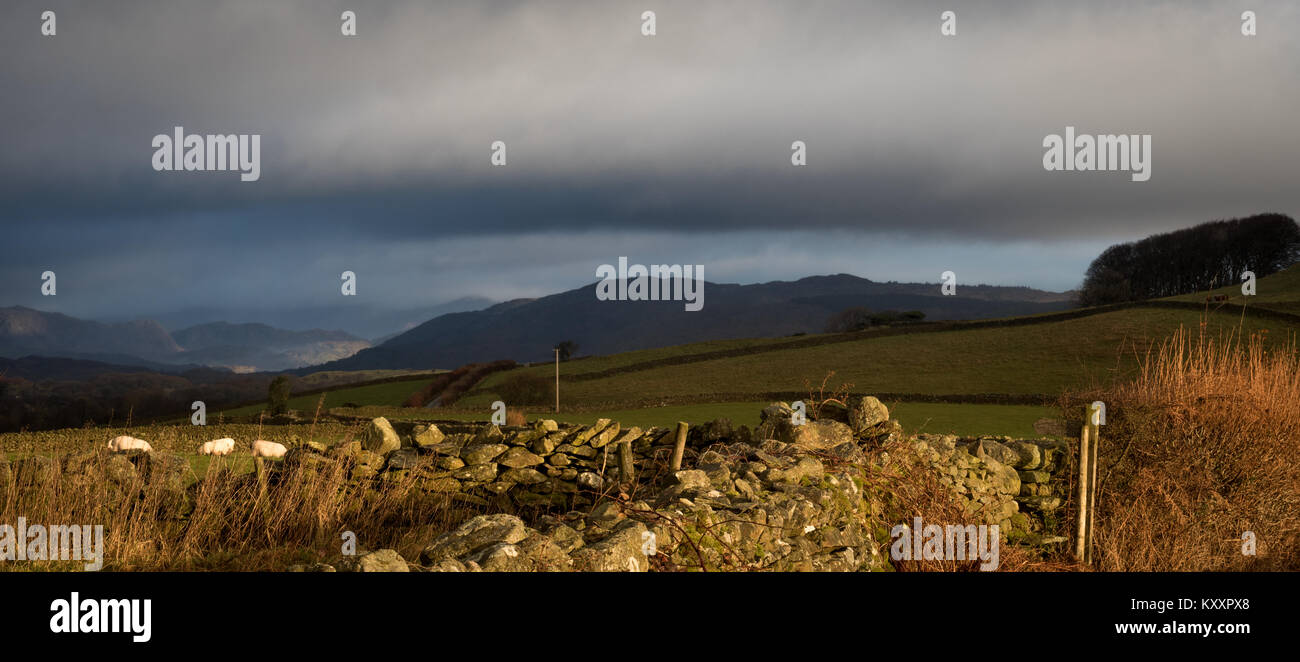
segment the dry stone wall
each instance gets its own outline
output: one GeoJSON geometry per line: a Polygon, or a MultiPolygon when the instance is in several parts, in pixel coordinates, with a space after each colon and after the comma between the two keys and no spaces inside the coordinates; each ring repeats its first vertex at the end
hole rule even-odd
{"type": "Polygon", "coordinates": [[[1068,478],[1065,474],[1068,462],[1068,450],[1066,442],[1046,439],[1016,440],[1009,437],[964,437],[922,434],[913,440],[915,447],[941,475],[940,481],[955,492],[970,511],[986,513],[986,523],[998,524],[1012,542],[1052,544],[1065,542],[1058,517],[1068,486],[1068,478]]]}
{"type": "MultiPolygon", "coordinates": [[[[669,428],[627,428],[606,419],[591,425],[565,425],[544,419],[524,428],[455,422],[370,422],[360,440],[328,451],[352,458],[351,480],[360,484],[375,480],[413,480],[424,489],[472,504],[548,505],[550,513],[529,524],[505,512],[481,516],[432,541],[418,560],[419,567],[435,570],[648,570],[658,564],[681,568],[857,571],[887,569],[888,528],[879,528],[880,494],[869,494],[855,465],[865,461],[867,451],[887,442],[905,441],[977,520],[999,525],[1005,541],[1039,544],[1063,542],[1055,516],[1064,499],[1066,445],[1057,441],[924,434],[905,440],[901,427],[875,398],[858,398],[842,411],[794,425],[790,406],[777,402],[765,409],[756,430],[718,419],[689,429],[681,471],[669,469],[676,435],[669,428]]],[[[294,449],[284,461],[289,467],[318,450],[294,449]]],[[[370,566],[392,566],[363,554],[370,566]]],[[[362,569],[357,560],[344,560],[345,568],[362,569]]]]}

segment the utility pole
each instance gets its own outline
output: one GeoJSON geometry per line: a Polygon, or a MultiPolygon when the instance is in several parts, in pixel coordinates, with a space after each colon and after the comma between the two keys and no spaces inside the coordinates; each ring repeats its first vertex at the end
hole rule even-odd
{"type": "Polygon", "coordinates": [[[559,366],[560,356],[559,358],[560,351],[558,346],[554,348],[555,354],[555,412],[559,414],[559,366]]]}

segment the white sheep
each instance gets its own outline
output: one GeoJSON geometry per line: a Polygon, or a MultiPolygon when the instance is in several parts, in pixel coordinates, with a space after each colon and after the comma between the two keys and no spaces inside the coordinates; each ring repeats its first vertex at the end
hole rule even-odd
{"type": "Polygon", "coordinates": [[[230,454],[233,451],[235,443],[232,438],[222,438],[201,444],[198,451],[200,455],[209,455],[222,456],[230,454]]]}
{"type": "Polygon", "coordinates": [[[283,458],[288,449],[283,445],[278,443],[261,440],[254,440],[251,445],[253,457],[283,458]]]}
{"type": "Polygon", "coordinates": [[[153,450],[150,444],[143,440],[129,436],[123,435],[115,438],[108,443],[108,449],[112,452],[121,452],[131,450],[142,450],[148,452],[152,452],[153,450]]]}

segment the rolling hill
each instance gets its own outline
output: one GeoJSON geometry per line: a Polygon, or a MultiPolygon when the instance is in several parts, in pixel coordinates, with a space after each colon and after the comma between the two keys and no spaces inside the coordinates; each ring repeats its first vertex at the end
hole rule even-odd
{"type": "MultiPolygon", "coordinates": [[[[633,357],[618,355],[591,362],[575,361],[561,368],[561,402],[590,407],[626,407],[693,402],[718,402],[807,396],[832,371],[831,387],[850,382],[854,392],[877,394],[900,400],[936,399],[972,402],[1030,402],[1050,400],[1066,389],[1129,375],[1147,348],[1180,327],[1196,329],[1202,316],[1194,311],[1135,308],[1064,320],[1047,320],[1037,324],[874,336],[866,333],[861,339],[799,346],[772,345],[751,347],[734,355],[687,361],[680,355],[670,362],[633,363],[633,357]],[[619,369],[621,361],[633,364],[619,369]]],[[[498,397],[493,388],[512,373],[494,375],[461,400],[465,406],[484,406],[498,397]]],[[[1294,333],[1300,325],[1275,323],[1248,314],[1242,328],[1248,333],[1263,328],[1294,333]]],[[[1211,313],[1208,318],[1210,333],[1236,329],[1240,318],[1234,313],[1211,313]]],[[[545,377],[554,369],[548,366],[524,368],[545,377]]]]}
{"type": "Polygon", "coordinates": [[[862,306],[875,310],[920,310],[928,320],[985,319],[1058,311],[1070,306],[1070,293],[1054,293],[1020,287],[964,286],[960,296],[942,296],[936,284],[881,283],[844,274],[747,285],[706,283],[703,311],[686,312],[682,301],[599,301],[595,295],[595,284],[546,297],[505,302],[481,311],[446,314],[349,358],[298,371],[323,370],[445,368],[507,358],[523,362],[549,359],[553,345],[562,340],[575,340],[581,353],[599,355],[713,340],[820,333],[830,316],[848,307],[862,306]]]}
{"type": "MultiPolygon", "coordinates": [[[[1148,349],[1181,328],[1204,332],[1213,338],[1267,331],[1270,346],[1287,349],[1300,332],[1300,315],[1284,311],[1290,302],[1300,301],[1300,266],[1259,280],[1258,292],[1270,292],[1269,298],[1249,305],[1204,306],[1205,293],[1171,300],[1132,303],[1006,319],[880,329],[850,334],[708,342],[578,359],[561,364],[561,403],[568,408],[602,409],[749,401],[807,396],[832,371],[831,387],[850,382],[854,392],[882,395],[896,401],[929,401],[1027,403],[1051,401],[1064,390],[1127,377],[1136,369],[1148,349]]],[[[513,375],[527,371],[549,379],[555,368],[544,364],[491,375],[465,396],[457,407],[480,410],[499,397],[494,388],[513,375]]]]}
{"type": "MultiPolygon", "coordinates": [[[[555,414],[548,402],[521,407],[538,416],[585,423],[599,417],[667,426],[680,419],[697,423],[720,416],[751,425],[765,402],[806,398],[827,379],[828,392],[849,383],[851,392],[881,396],[909,430],[980,432],[1035,436],[1034,421],[1058,415],[1052,404],[1062,392],[1129,378],[1149,349],[1182,327],[1195,333],[1203,321],[1210,337],[1268,330],[1270,347],[1286,348],[1300,330],[1300,316],[1255,310],[1224,309],[1207,313],[1191,303],[1158,301],[984,322],[968,322],[843,334],[696,343],[572,360],[561,364],[561,412],[555,414]]],[[[327,408],[355,401],[359,417],[485,419],[503,381],[525,373],[552,380],[554,366],[538,365],[492,374],[449,409],[430,410],[398,406],[420,383],[410,382],[407,390],[373,391],[363,400],[347,390],[327,395],[327,408]]],[[[295,405],[309,409],[316,401],[305,399],[295,405]]]]}
{"type": "MultiPolygon", "coordinates": [[[[1225,302],[1231,306],[1242,306],[1293,314],[1300,314],[1300,266],[1293,266],[1289,268],[1258,280],[1255,295],[1247,296],[1242,294],[1241,283],[1237,283],[1205,292],[1169,297],[1167,301],[1181,301],[1205,306],[1207,297],[1226,297],[1225,302]]],[[[1216,302],[1208,304],[1212,309],[1221,303],[1216,302]]]]}

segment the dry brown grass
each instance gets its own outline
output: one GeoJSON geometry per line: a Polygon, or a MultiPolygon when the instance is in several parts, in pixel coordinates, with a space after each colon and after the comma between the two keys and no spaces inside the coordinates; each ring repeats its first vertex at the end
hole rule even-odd
{"type": "MultiPolygon", "coordinates": [[[[866,491],[880,496],[884,500],[874,506],[875,520],[887,525],[874,531],[878,544],[883,542],[882,554],[888,555],[893,542],[888,529],[897,523],[912,526],[913,517],[920,517],[925,524],[950,525],[978,525],[986,521],[986,512],[967,510],[951,489],[940,481],[941,476],[915,448],[912,441],[898,440],[888,442],[869,451],[867,460],[858,467],[866,491]]],[[[999,547],[999,571],[1028,571],[1057,570],[1066,567],[1057,560],[1043,557],[1041,553],[1003,542],[999,547]]],[[[890,561],[897,571],[961,572],[978,571],[981,560],[937,560],[916,559],[890,561]]]]}
{"type": "Polygon", "coordinates": [[[508,408],[506,414],[506,425],[511,426],[522,426],[527,425],[527,418],[524,410],[516,408],[508,408]]]}
{"type": "MultiPolygon", "coordinates": [[[[18,472],[13,489],[0,490],[0,522],[15,523],[20,515],[30,523],[104,525],[105,570],[283,570],[288,564],[327,561],[340,556],[343,531],[355,532],[359,549],[394,548],[412,562],[432,538],[479,513],[478,509],[454,505],[444,495],[428,494],[416,487],[414,470],[402,480],[384,480],[365,487],[347,485],[347,458],[322,456],[319,462],[285,469],[276,480],[260,481],[255,474],[240,474],[225,466],[225,458],[215,459],[203,479],[187,487],[143,473],[121,491],[102,475],[110,456],[100,450],[88,459],[92,467],[84,473],[57,473],[39,485],[18,472]],[[179,489],[187,490],[193,507],[186,517],[176,510],[179,489]]],[[[67,564],[6,564],[7,569],[60,569],[67,564]]],[[[67,462],[66,457],[54,457],[55,462],[67,462]]]]}
{"type": "Polygon", "coordinates": [[[1200,333],[1182,331],[1142,357],[1136,380],[1065,397],[1062,402],[1075,430],[1082,422],[1083,405],[1098,399],[1106,403],[1107,421],[1101,432],[1095,549],[1098,570],[1137,571],[1300,570],[1300,360],[1294,342],[1270,343],[1264,334],[1207,338],[1203,329],[1200,333]],[[1245,531],[1254,532],[1258,543],[1257,556],[1242,555],[1242,538],[1245,531]]]}

